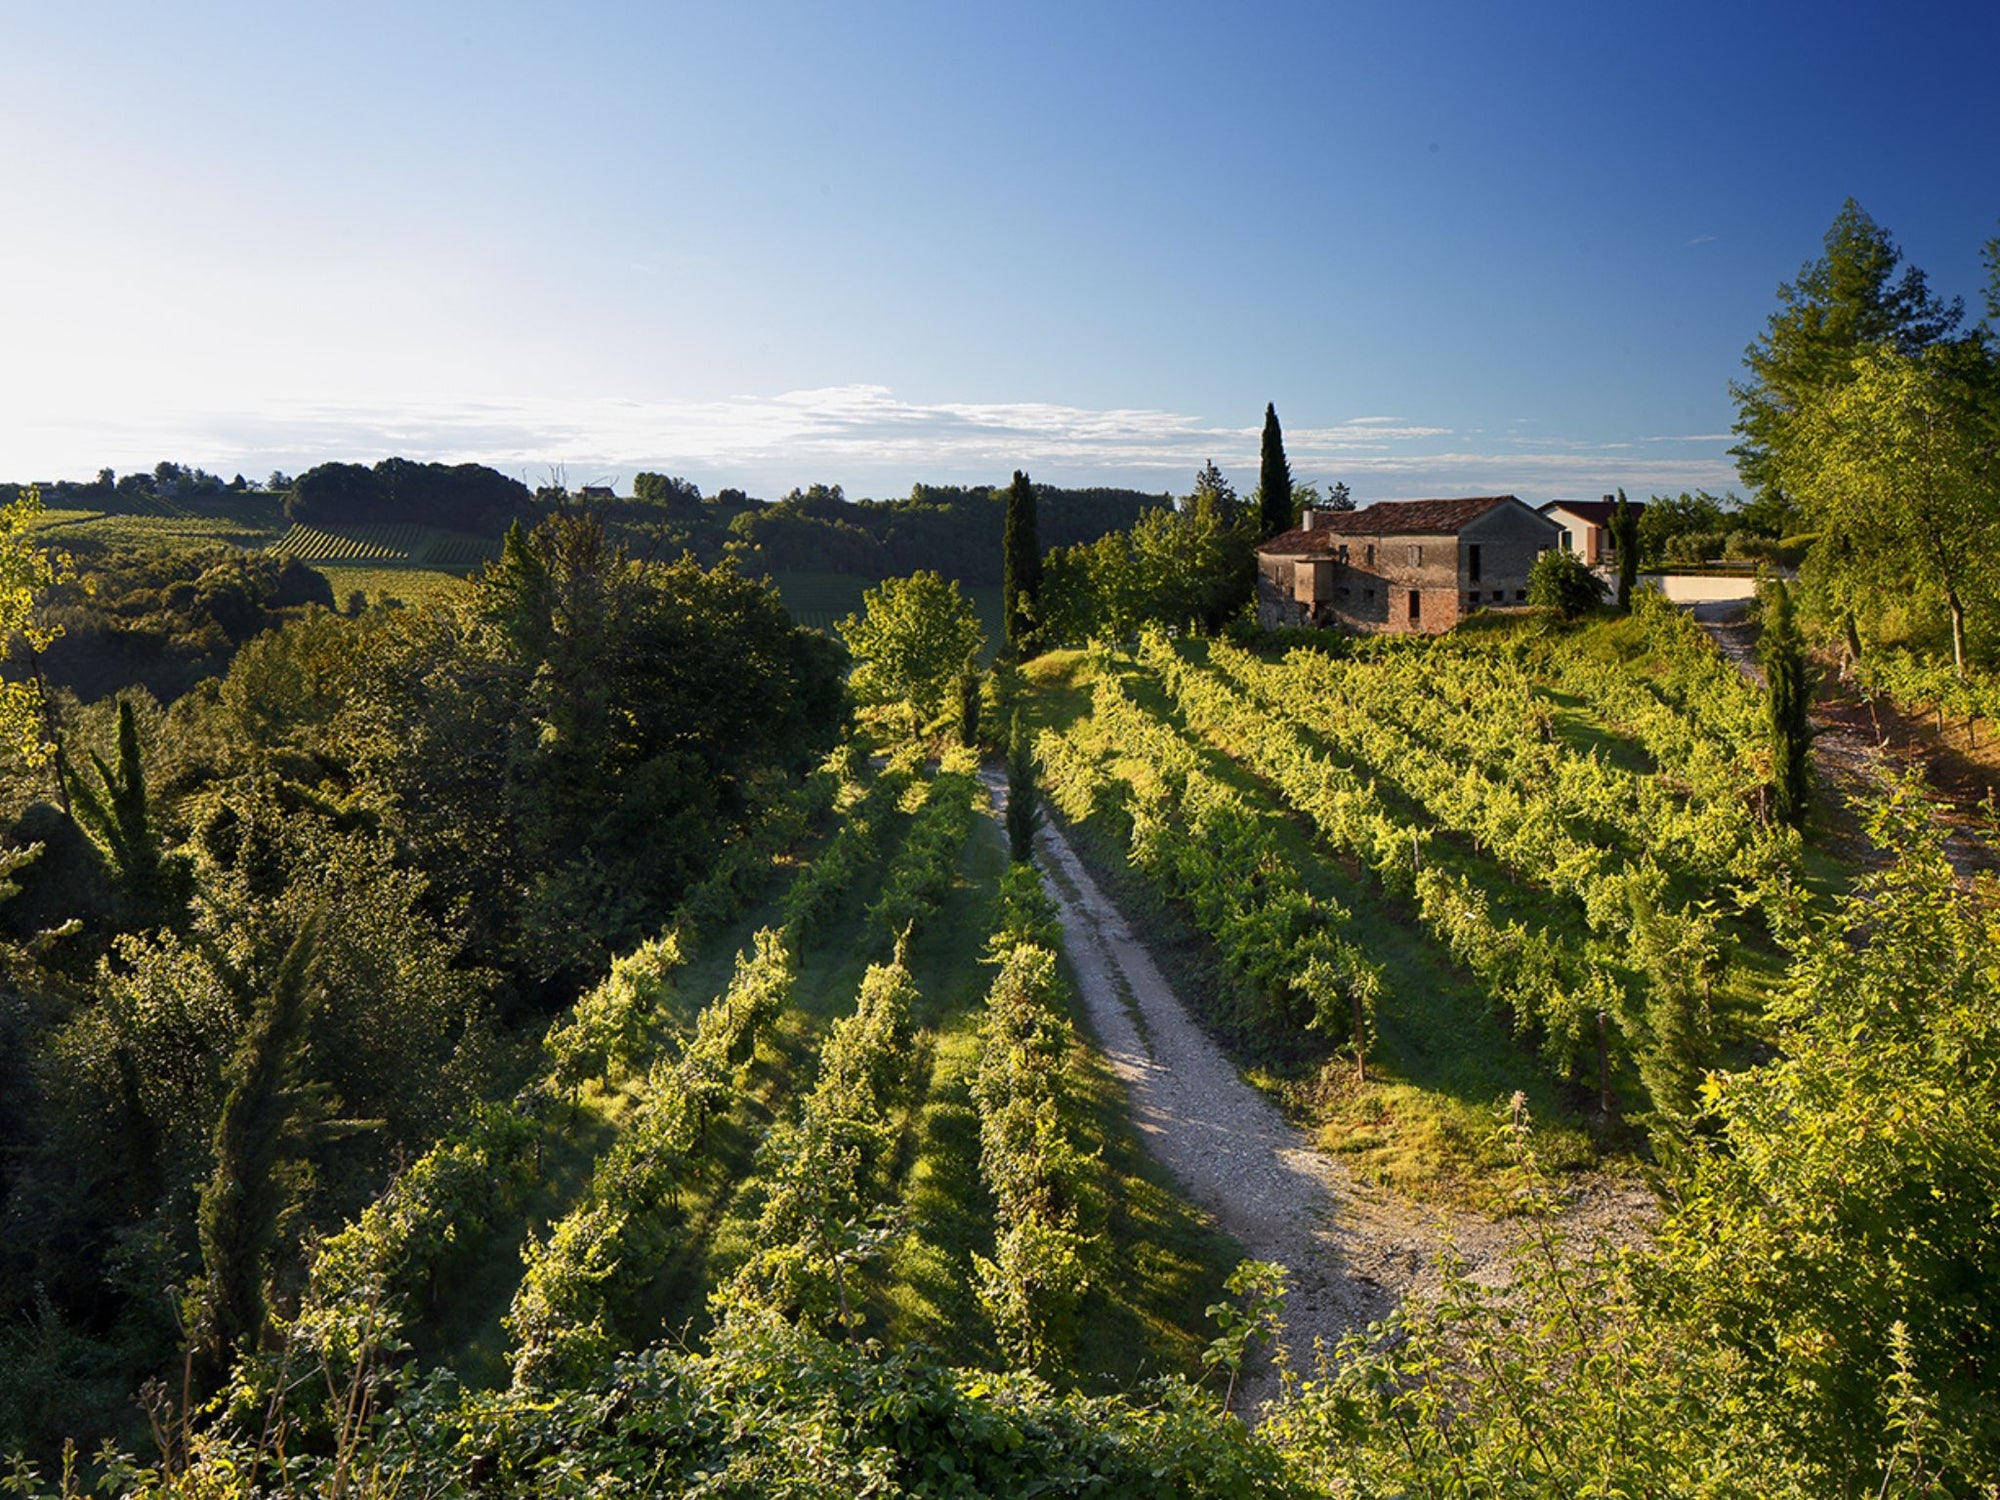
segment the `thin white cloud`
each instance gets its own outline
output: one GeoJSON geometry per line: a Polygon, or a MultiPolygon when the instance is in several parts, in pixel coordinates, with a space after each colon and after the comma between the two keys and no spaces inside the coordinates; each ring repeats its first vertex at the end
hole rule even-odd
{"type": "MultiPolygon", "coordinates": [[[[8,478],[83,476],[108,463],[124,471],[170,457],[224,473],[299,469],[330,459],[369,461],[390,454],[447,462],[477,461],[536,482],[559,465],[570,473],[630,475],[645,468],[685,474],[712,488],[730,483],[767,496],[815,479],[844,484],[850,494],[896,494],[917,482],[992,482],[1017,467],[1057,483],[1119,483],[1150,490],[1186,489],[1196,469],[1212,458],[1246,490],[1255,483],[1260,432],[1157,409],[1096,409],[1037,402],[914,402],[880,385],[855,385],[700,400],[437,401],[423,404],[274,403],[253,412],[156,410],[112,428],[75,422],[37,426],[45,454],[0,454],[8,478]]],[[[1510,435],[1475,453],[1447,426],[1373,414],[1287,430],[1285,446],[1300,480],[1346,481],[1361,499],[1506,490],[1528,496],[1600,492],[1619,485],[1634,489],[1724,488],[1738,481],[1717,436],[1646,439],[1695,451],[1634,458],[1627,443],[1510,435]]]]}

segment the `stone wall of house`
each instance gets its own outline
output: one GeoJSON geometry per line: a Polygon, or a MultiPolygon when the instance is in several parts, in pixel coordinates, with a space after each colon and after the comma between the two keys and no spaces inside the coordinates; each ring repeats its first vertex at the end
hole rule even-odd
{"type": "Polygon", "coordinates": [[[1355,538],[1350,544],[1350,581],[1356,603],[1352,628],[1369,633],[1441,633],[1454,627],[1463,616],[1460,599],[1458,550],[1452,535],[1428,534],[1355,538]]]}
{"type": "Polygon", "coordinates": [[[1257,560],[1256,600],[1259,622],[1265,629],[1313,624],[1312,611],[1294,597],[1295,563],[1293,559],[1260,555],[1257,560]]]}
{"type": "Polygon", "coordinates": [[[1462,528],[1459,538],[1461,550],[1474,543],[1482,547],[1482,584],[1488,588],[1525,589],[1530,571],[1541,552],[1560,546],[1560,528],[1544,518],[1511,506],[1483,514],[1462,528]]]}

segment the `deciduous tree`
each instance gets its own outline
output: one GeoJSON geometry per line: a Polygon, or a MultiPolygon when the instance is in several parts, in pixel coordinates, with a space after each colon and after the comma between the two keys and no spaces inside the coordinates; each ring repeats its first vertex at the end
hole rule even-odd
{"type": "MultiPolygon", "coordinates": [[[[60,628],[37,619],[37,604],[46,592],[71,572],[67,557],[37,545],[33,535],[43,508],[39,491],[31,485],[0,510],[0,649],[8,649],[17,640],[26,646],[31,662],[60,635],[60,628]]],[[[49,731],[37,668],[29,681],[0,681],[0,745],[34,765],[45,765],[57,748],[49,731]]]]}
{"type": "Polygon", "coordinates": [[[1815,580],[1849,611],[1884,590],[1943,611],[1949,620],[1954,665],[1962,677],[1967,670],[1967,615],[1991,610],[2000,578],[2000,457],[1991,434],[1995,408],[1993,367],[1981,351],[1960,347],[1905,354],[1885,345],[1851,361],[1846,380],[1823,389],[1788,421],[1786,451],[1775,472],[1806,508],[1818,532],[1810,563],[1815,580]]]}
{"type": "Polygon", "coordinates": [[[1796,281],[1779,286],[1779,307],[1743,358],[1749,377],[1730,386],[1739,411],[1734,429],[1743,440],[1732,451],[1744,480],[1758,490],[1787,483],[1781,469],[1789,446],[1793,422],[1823,390],[1851,380],[1855,356],[1868,349],[1885,344],[1907,356],[1954,337],[1963,315],[1960,301],[1943,302],[1931,293],[1922,270],[1906,265],[1893,238],[1850,197],[1826,233],[1822,257],[1803,266],[1796,281]]]}
{"type": "Polygon", "coordinates": [[[971,603],[960,594],[957,584],[933,572],[921,571],[906,578],[888,580],[863,594],[863,610],[841,620],[836,628],[855,660],[850,686],[859,701],[870,705],[908,704],[913,729],[936,718],[966,660],[980,649],[984,639],[971,603]]]}
{"type": "Polygon", "coordinates": [[[1528,601],[1531,605],[1550,608],[1566,619],[1579,618],[1603,603],[1603,584],[1575,553],[1553,549],[1538,556],[1529,574],[1528,601]]]}

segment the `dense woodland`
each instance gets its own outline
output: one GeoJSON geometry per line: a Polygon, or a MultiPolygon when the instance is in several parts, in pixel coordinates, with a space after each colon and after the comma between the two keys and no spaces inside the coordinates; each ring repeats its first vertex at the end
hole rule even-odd
{"type": "Polygon", "coordinates": [[[1989,878],[1958,873],[1920,776],[1850,808],[1812,778],[1806,705],[1816,681],[1983,717],[2000,623],[2000,364],[1992,328],[1937,297],[1852,204],[1750,350],[1738,396],[1748,500],[1653,496],[1637,540],[1648,559],[1803,561],[1765,595],[1757,684],[1656,594],[1481,617],[1436,641],[1259,632],[1246,617],[1252,547],[1322,496],[1291,478],[1272,410],[1257,488],[1242,498],[1211,464],[1179,500],[1032,483],[856,503],[823,486],[768,505],[654,474],[592,503],[462,465],[333,465],[255,486],[180,467],[15,495],[0,527],[8,834],[0,949],[0,1435],[17,1493],[275,1494],[1978,1495],[2000,1480],[2000,949],[1989,878]],[[1077,1017],[1055,908],[1028,858],[1038,817],[1052,818],[1163,951],[1206,1025],[1325,1147],[1406,1198],[1503,1216],[1521,1230],[1504,1286],[1460,1276],[1336,1349],[1272,1349],[1283,1271],[1241,1259],[1145,1154],[1077,1017]],[[495,538],[468,586],[427,604],[371,606],[280,551],[88,534],[90,515],[240,516],[254,504],[300,527],[423,525],[495,538]],[[1565,1237],[1555,1211],[1589,1173],[1648,1182],[1660,1216],[1616,1249],[1565,1237]],[[799,627],[761,574],[803,558],[871,584],[832,635],[799,627]],[[1237,1377],[1267,1359],[1284,1373],[1268,1411],[1236,1410],[1237,1377]],[[987,643],[963,585],[1001,587],[1001,642],[987,643]],[[1007,830],[987,816],[983,777],[1009,785],[1007,830]]]}

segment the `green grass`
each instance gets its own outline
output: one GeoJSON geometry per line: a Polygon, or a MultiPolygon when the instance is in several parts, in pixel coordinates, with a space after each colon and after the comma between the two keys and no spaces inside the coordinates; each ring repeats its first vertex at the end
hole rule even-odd
{"type": "Polygon", "coordinates": [[[453,573],[413,567],[316,563],[313,567],[329,580],[337,604],[344,607],[353,593],[360,592],[370,604],[378,605],[393,601],[413,605],[449,602],[465,598],[469,586],[465,579],[453,573]]]}

